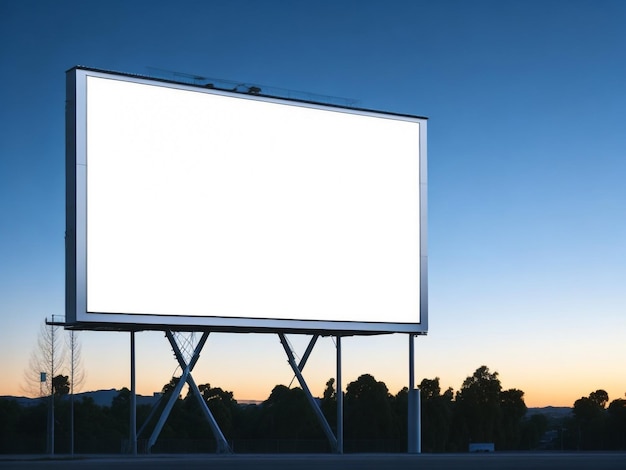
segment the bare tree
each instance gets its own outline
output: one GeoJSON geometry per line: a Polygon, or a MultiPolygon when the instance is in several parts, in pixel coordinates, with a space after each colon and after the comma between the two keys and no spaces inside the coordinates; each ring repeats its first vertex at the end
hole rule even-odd
{"type": "Polygon", "coordinates": [[[82,349],[80,341],[80,335],[78,331],[73,330],[69,330],[66,339],[66,349],[68,362],[70,381],[70,394],[73,394],[80,390],[86,378],[86,374],[83,367],[82,358],[82,349]]]}
{"type": "Polygon", "coordinates": [[[28,369],[25,372],[24,377],[25,381],[22,388],[25,393],[30,396],[49,396],[53,394],[53,378],[61,372],[63,367],[65,355],[58,326],[44,322],[41,326],[35,349],[31,353],[28,369]]]}
{"type": "Polygon", "coordinates": [[[26,383],[25,389],[30,395],[49,396],[48,431],[48,452],[54,455],[54,425],[55,421],[54,414],[54,397],[55,393],[54,384],[54,377],[61,373],[64,361],[64,351],[58,326],[54,324],[54,316],[52,316],[52,322],[48,323],[47,321],[42,324],[36,346],[31,355],[29,367],[25,374],[26,383]]]}

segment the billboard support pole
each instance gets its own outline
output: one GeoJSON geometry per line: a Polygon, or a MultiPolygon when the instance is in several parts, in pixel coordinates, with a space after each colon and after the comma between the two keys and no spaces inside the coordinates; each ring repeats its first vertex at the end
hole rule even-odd
{"type": "Polygon", "coordinates": [[[409,334],[409,379],[408,402],[408,435],[407,452],[411,454],[417,454],[421,453],[421,401],[420,390],[415,388],[415,377],[414,344],[415,334],[409,334]]]}
{"type": "Polygon", "coordinates": [[[130,332],[130,384],[131,388],[130,393],[130,453],[133,455],[137,455],[137,435],[136,412],[136,372],[135,365],[136,367],[135,356],[135,332],[134,330],[130,332]]]}
{"type": "Polygon", "coordinates": [[[343,448],[344,444],[343,433],[343,399],[342,376],[341,346],[341,336],[336,336],[336,384],[337,420],[337,427],[336,431],[337,435],[337,454],[343,454],[344,450],[343,448]]]}
{"type": "Polygon", "coordinates": [[[337,439],[334,435],[331,428],[311,392],[296,362],[292,351],[288,343],[284,333],[278,333],[279,338],[288,358],[288,361],[302,388],[309,402],[311,407],[315,413],[322,428],[334,452],[338,452],[338,446],[337,439]]]}

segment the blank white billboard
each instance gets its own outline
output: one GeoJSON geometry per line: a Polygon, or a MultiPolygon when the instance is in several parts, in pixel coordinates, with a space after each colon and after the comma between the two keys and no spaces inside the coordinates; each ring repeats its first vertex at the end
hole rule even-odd
{"type": "Polygon", "coordinates": [[[426,120],[422,118],[321,105],[210,89],[77,68],[68,71],[68,191],[67,320],[89,326],[178,326],[232,330],[279,330],[364,333],[379,332],[427,332],[426,316],[425,161],[426,120]]]}

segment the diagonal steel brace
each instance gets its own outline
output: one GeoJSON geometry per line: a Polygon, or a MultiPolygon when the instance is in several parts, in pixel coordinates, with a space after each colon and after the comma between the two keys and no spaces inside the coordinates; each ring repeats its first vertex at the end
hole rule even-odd
{"type": "MultiPolygon", "coordinates": [[[[306,396],[331,446],[333,452],[338,452],[338,441],[328,423],[317,402],[313,396],[301,372],[301,369],[296,362],[292,351],[283,332],[278,334],[282,345],[287,355],[289,363],[300,384],[300,385],[306,396]]],[[[305,361],[304,359],[302,366],[304,366],[305,361]]]]}
{"type": "Polygon", "coordinates": [[[217,449],[219,453],[230,453],[231,450],[222,432],[209,409],[191,375],[193,369],[199,358],[200,353],[206,342],[209,332],[204,332],[194,351],[189,363],[186,362],[174,337],[171,331],[166,331],[165,333],[171,345],[177,360],[183,371],[180,378],[167,402],[154,430],[148,441],[148,449],[151,449],[155,443],[165,423],[185,383],[189,384],[190,389],[198,401],[202,411],[210,425],[217,444],[217,449]]]}

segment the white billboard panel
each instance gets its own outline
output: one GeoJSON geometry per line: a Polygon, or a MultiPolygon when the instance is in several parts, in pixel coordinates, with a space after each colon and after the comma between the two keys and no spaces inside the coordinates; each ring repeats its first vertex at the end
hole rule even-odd
{"type": "Polygon", "coordinates": [[[425,155],[426,119],[228,92],[84,69],[68,71],[68,191],[67,320],[90,325],[180,326],[229,330],[288,330],[361,333],[402,331],[421,333],[426,331],[425,155]]]}

